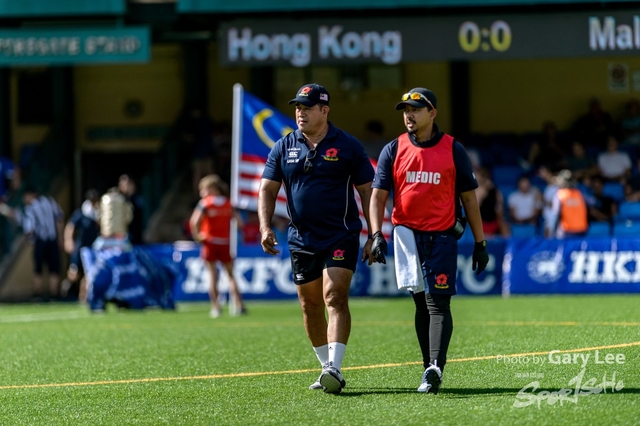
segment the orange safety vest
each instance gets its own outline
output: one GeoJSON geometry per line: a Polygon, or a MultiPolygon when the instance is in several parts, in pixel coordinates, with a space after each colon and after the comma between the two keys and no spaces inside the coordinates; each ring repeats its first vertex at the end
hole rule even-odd
{"type": "Polygon", "coordinates": [[[560,201],[560,226],[565,232],[576,233],[586,232],[588,228],[587,211],[587,207],[581,192],[575,188],[562,188],[557,191],[557,196],[560,201]]]}

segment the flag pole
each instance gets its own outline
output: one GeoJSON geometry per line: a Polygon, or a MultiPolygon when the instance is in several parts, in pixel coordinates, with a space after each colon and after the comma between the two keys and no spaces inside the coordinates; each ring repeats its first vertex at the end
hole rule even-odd
{"type": "MultiPolygon", "coordinates": [[[[230,201],[234,209],[238,203],[238,189],[239,167],[242,133],[242,115],[243,87],[240,83],[236,83],[233,87],[232,131],[231,158],[231,164],[230,201]]],[[[230,251],[233,258],[237,257],[238,235],[238,223],[233,217],[231,221],[230,242],[230,251]]]]}

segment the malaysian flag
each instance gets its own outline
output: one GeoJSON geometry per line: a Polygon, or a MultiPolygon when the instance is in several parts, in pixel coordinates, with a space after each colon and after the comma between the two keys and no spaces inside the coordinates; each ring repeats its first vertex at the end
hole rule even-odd
{"type": "MultiPolygon", "coordinates": [[[[295,121],[258,98],[244,91],[240,84],[235,84],[234,91],[232,172],[231,183],[231,202],[238,209],[253,211],[257,211],[258,193],[262,174],[269,152],[277,140],[291,132],[297,128],[295,121]]],[[[281,187],[276,203],[275,210],[276,215],[288,217],[284,188],[281,187]]],[[[392,225],[387,211],[383,225],[383,232],[388,238],[391,233],[392,225]]],[[[363,232],[366,237],[366,224],[360,208],[360,216],[363,223],[363,232]]],[[[357,203],[361,204],[358,192],[354,191],[357,203]]],[[[374,167],[376,162],[372,160],[374,167]]]]}

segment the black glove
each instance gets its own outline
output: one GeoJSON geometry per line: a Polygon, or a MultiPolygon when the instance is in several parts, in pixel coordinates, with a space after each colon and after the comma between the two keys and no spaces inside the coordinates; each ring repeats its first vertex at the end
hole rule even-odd
{"type": "Polygon", "coordinates": [[[486,239],[481,242],[475,242],[474,247],[472,258],[472,269],[476,271],[476,275],[478,275],[485,270],[486,267],[489,260],[488,254],[486,250],[486,239]]]}
{"type": "Polygon", "coordinates": [[[388,248],[387,243],[384,237],[380,231],[373,234],[373,242],[371,252],[373,256],[374,262],[386,264],[385,256],[388,252],[388,248]]]}

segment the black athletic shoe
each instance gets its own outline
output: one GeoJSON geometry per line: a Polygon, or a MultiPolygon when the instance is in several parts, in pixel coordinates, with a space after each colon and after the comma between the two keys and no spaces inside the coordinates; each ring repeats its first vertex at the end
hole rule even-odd
{"type": "Polygon", "coordinates": [[[421,383],[417,390],[418,392],[425,393],[430,393],[437,394],[440,386],[442,382],[442,372],[437,366],[431,365],[425,371],[422,376],[421,383]]]}

